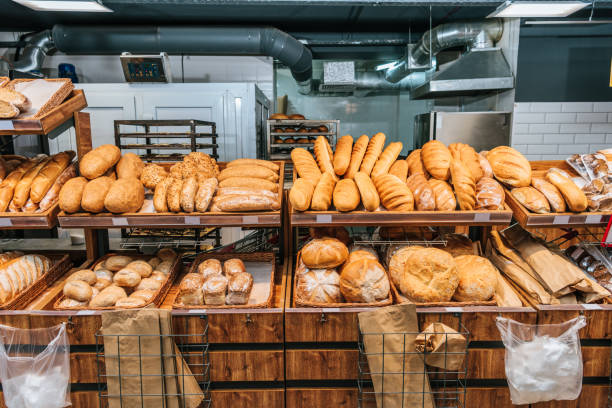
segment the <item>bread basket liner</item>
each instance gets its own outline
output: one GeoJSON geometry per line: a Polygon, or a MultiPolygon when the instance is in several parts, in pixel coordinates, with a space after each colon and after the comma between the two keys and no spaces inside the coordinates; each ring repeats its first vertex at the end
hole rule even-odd
{"type": "MultiPolygon", "coordinates": [[[[295,270],[294,269],[293,290],[294,302],[296,306],[325,308],[341,308],[364,307],[378,307],[392,305],[393,299],[391,289],[387,298],[378,302],[368,303],[351,302],[335,303],[319,303],[302,300],[297,295],[297,286],[298,280],[295,274],[295,270]]],[[[297,261],[295,265],[299,265],[301,258],[301,250],[297,256],[297,261]]],[[[391,285],[391,280],[385,267],[385,272],[387,273],[387,277],[391,285]]]]}
{"type": "MultiPolygon", "coordinates": [[[[242,261],[253,262],[272,263],[272,272],[270,282],[269,296],[266,302],[257,304],[233,305],[184,305],[176,302],[176,298],[171,308],[175,309],[243,309],[266,308],[271,307],[273,302],[274,292],[275,258],[274,253],[270,252],[238,253],[216,253],[212,252],[199,254],[194,261],[189,269],[189,273],[197,273],[197,268],[205,259],[217,259],[223,261],[234,258],[242,259],[242,261]]],[[[177,299],[179,292],[177,289],[177,299]]]]}
{"type": "MultiPolygon", "coordinates": [[[[28,117],[20,117],[17,119],[38,119],[42,117],[47,113],[57,106],[59,106],[70,94],[74,88],[74,86],[70,79],[64,78],[51,78],[44,81],[55,82],[63,82],[64,84],[48,99],[46,103],[42,105],[35,115],[28,117]]],[[[27,79],[23,78],[21,79],[15,79],[9,82],[8,87],[18,83],[33,81],[37,79],[27,79]]]]}
{"type": "MultiPolygon", "coordinates": [[[[59,305],[66,297],[62,294],[56,301],[53,306],[53,310],[111,310],[134,309],[144,308],[152,304],[159,307],[163,302],[166,295],[170,289],[174,280],[179,273],[182,261],[182,255],[178,254],[165,281],[152,299],[143,306],[124,306],[117,308],[116,306],[106,307],[92,307],[88,306],[68,308],[59,307],[59,305]]],[[[104,261],[111,256],[120,255],[124,255],[132,257],[135,260],[147,260],[156,256],[154,255],[143,255],[127,253],[118,254],[114,253],[109,253],[95,261],[89,268],[93,270],[97,264],[104,261]]]]}
{"type": "MultiPolygon", "coordinates": [[[[73,266],[68,255],[43,255],[52,260],[53,263],[50,269],[24,290],[18,295],[0,306],[0,309],[7,310],[22,310],[28,304],[41,294],[58,279],[66,273],[73,266]]],[[[34,253],[26,253],[30,255],[34,253]]]]}

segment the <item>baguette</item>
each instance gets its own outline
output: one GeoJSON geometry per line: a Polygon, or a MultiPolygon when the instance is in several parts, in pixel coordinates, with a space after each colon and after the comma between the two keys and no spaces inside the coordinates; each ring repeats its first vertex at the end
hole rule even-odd
{"type": "MultiPolygon", "coordinates": [[[[300,148],[294,148],[291,153],[291,158],[299,177],[307,179],[311,181],[316,184],[321,177],[321,172],[315,160],[311,154],[306,149],[300,148]]],[[[244,186],[248,187],[247,185],[244,186]]]]}
{"type": "Polygon", "coordinates": [[[381,154],[385,141],[386,137],[384,133],[376,133],[369,142],[366,151],[365,155],[361,163],[360,170],[358,170],[362,172],[369,176],[370,176],[374,167],[376,162],[381,154]]]}
{"type": "Polygon", "coordinates": [[[5,212],[8,207],[11,200],[12,200],[15,187],[20,180],[27,171],[36,165],[36,161],[32,160],[24,162],[20,165],[7,176],[0,184],[0,212],[5,212]]]}
{"type": "Polygon", "coordinates": [[[278,174],[274,171],[269,169],[269,168],[257,165],[244,165],[238,166],[229,167],[221,171],[218,177],[219,181],[234,177],[246,177],[257,178],[267,180],[273,182],[277,182],[279,178],[278,174]]]}
{"type": "Polygon", "coordinates": [[[255,178],[245,177],[232,177],[219,182],[219,188],[232,187],[245,187],[259,189],[263,189],[268,190],[272,192],[278,192],[278,184],[267,180],[255,178]]]}
{"type": "Polygon", "coordinates": [[[39,211],[43,212],[47,210],[53,206],[58,200],[60,191],[64,184],[69,180],[76,177],[76,163],[72,163],[58,176],[53,184],[39,203],[39,211]]]}
{"type": "Polygon", "coordinates": [[[256,165],[265,167],[277,173],[279,172],[280,168],[277,164],[271,161],[256,159],[242,158],[244,159],[237,159],[227,163],[226,167],[231,167],[247,165],[256,165]]]}
{"type": "Polygon", "coordinates": [[[374,178],[381,175],[386,174],[390,171],[389,170],[399,155],[404,145],[400,142],[393,142],[395,143],[390,143],[382,153],[376,163],[372,171],[372,177],[374,178]]]}
{"type": "MultiPolygon", "coordinates": [[[[198,212],[206,212],[209,206],[213,196],[217,190],[218,182],[216,178],[209,178],[198,182],[198,189],[195,198],[195,207],[198,212]]],[[[269,193],[267,190],[255,190],[258,191],[269,193]]]]}
{"type": "Polygon", "coordinates": [[[51,160],[50,156],[40,161],[33,167],[28,170],[19,181],[15,187],[13,198],[14,205],[18,208],[21,208],[27,201],[30,195],[32,184],[34,180],[42,169],[51,160]]]}
{"type": "Polygon", "coordinates": [[[314,149],[315,157],[321,172],[327,172],[331,173],[335,180],[337,180],[332,162],[331,148],[327,139],[325,136],[319,136],[315,141],[314,145],[314,149]]]}
{"type": "Polygon", "coordinates": [[[265,195],[269,197],[274,199],[278,199],[278,195],[270,190],[253,188],[245,187],[223,187],[225,188],[220,188],[216,191],[218,196],[229,195],[243,195],[260,194],[265,195]]]}
{"type": "Polygon", "coordinates": [[[336,175],[341,176],[345,174],[349,166],[350,162],[353,143],[353,137],[349,135],[341,136],[336,145],[336,150],[334,154],[333,160],[333,164],[334,170],[336,175]]]}
{"type": "Polygon", "coordinates": [[[65,151],[57,154],[51,157],[51,159],[40,171],[31,184],[30,197],[34,203],[38,203],[43,199],[45,195],[52,186],[58,177],[68,166],[76,154],[72,151],[65,151]]]}
{"type": "Polygon", "coordinates": [[[336,182],[334,176],[329,172],[325,172],[315,187],[313,195],[311,202],[311,209],[317,211],[327,211],[330,205],[331,205],[334,187],[336,182]]]}
{"type": "Polygon", "coordinates": [[[365,174],[366,173],[358,172],[355,175],[354,180],[358,188],[360,194],[361,200],[366,210],[371,212],[375,211],[379,208],[380,204],[380,198],[373,182],[370,177],[365,174]]]}
{"type": "Polygon", "coordinates": [[[354,178],[355,175],[359,170],[369,142],[369,137],[366,135],[361,135],[355,143],[352,150],[349,166],[344,174],[344,178],[354,178]]]}

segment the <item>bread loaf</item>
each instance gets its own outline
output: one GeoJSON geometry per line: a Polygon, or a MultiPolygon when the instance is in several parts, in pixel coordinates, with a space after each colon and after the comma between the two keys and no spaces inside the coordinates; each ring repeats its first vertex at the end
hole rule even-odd
{"type": "Polygon", "coordinates": [[[436,208],[436,204],[434,192],[423,173],[416,173],[408,177],[406,184],[413,194],[415,208],[419,211],[434,211],[436,208]]]}
{"type": "Polygon", "coordinates": [[[355,174],[359,171],[362,161],[369,143],[369,137],[366,135],[361,135],[358,139],[353,146],[351,154],[349,166],[344,174],[344,178],[354,178],[355,174]]]}
{"type": "Polygon", "coordinates": [[[146,261],[142,260],[136,260],[131,262],[124,268],[129,269],[138,272],[139,274],[142,278],[146,278],[150,276],[151,275],[153,271],[153,267],[146,261]]]}
{"type": "Polygon", "coordinates": [[[532,186],[545,196],[549,203],[553,211],[558,213],[566,211],[566,204],[564,199],[560,191],[555,186],[544,179],[539,177],[532,177],[532,186]]]}
{"type": "Polygon", "coordinates": [[[307,272],[301,275],[296,288],[296,294],[297,298],[307,302],[324,304],[341,302],[342,298],[339,285],[340,281],[340,277],[336,271],[332,269],[315,269],[307,272]]]}
{"type": "Polygon", "coordinates": [[[570,211],[577,212],[581,212],[586,210],[588,203],[586,196],[583,191],[578,188],[574,182],[557,171],[550,169],[546,174],[546,179],[560,191],[564,198],[570,211]]]}
{"type": "Polygon", "coordinates": [[[80,160],[79,165],[80,174],[90,180],[101,176],[117,163],[121,157],[121,153],[118,147],[109,144],[105,144],[98,147],[85,154],[80,160]]]}
{"type": "Polygon", "coordinates": [[[467,167],[476,183],[479,180],[484,176],[484,172],[480,164],[480,157],[476,151],[470,146],[466,144],[462,143],[453,143],[448,147],[454,159],[460,161],[467,167]]]}
{"type": "Polygon", "coordinates": [[[337,180],[332,162],[332,157],[331,148],[327,139],[325,136],[320,136],[315,140],[314,147],[314,151],[316,160],[320,169],[322,173],[328,172],[337,180]]]}
{"type": "Polygon", "coordinates": [[[215,275],[206,280],[202,287],[205,305],[221,305],[225,304],[225,296],[228,283],[228,279],[222,275],[215,275]]]}
{"type": "Polygon", "coordinates": [[[30,191],[30,197],[34,203],[39,203],[44,197],[61,173],[67,168],[75,154],[73,151],[65,151],[57,154],[51,157],[50,161],[44,166],[33,180],[30,191]]]}
{"type": "MultiPolygon", "coordinates": [[[[217,189],[218,183],[217,178],[207,178],[209,179],[202,180],[198,182],[198,186],[197,193],[195,197],[195,209],[199,212],[205,212],[208,208],[213,196],[217,189]]],[[[268,191],[266,190],[260,190],[263,191],[268,191]]]]}
{"type": "Polygon", "coordinates": [[[50,157],[46,157],[38,162],[35,166],[31,168],[27,171],[25,173],[15,186],[13,197],[13,202],[16,208],[21,208],[27,201],[30,195],[31,187],[34,180],[42,169],[49,163],[51,159],[50,157]]]}
{"type": "Polygon", "coordinates": [[[513,188],[511,191],[512,196],[518,201],[525,207],[529,210],[533,212],[542,214],[550,212],[550,207],[549,203],[544,195],[536,189],[530,186],[528,187],[513,188]]]}
{"type": "Polygon", "coordinates": [[[433,191],[435,198],[437,211],[454,211],[457,205],[454,193],[450,185],[445,181],[440,180],[432,178],[428,180],[428,182],[433,191]]]}
{"type": "Polygon", "coordinates": [[[87,306],[89,302],[87,301],[82,302],[69,298],[65,297],[58,305],[57,308],[62,309],[78,308],[82,308],[87,306]]]}
{"type": "Polygon", "coordinates": [[[359,170],[369,176],[370,176],[374,167],[376,162],[381,154],[385,142],[386,136],[384,133],[376,133],[371,139],[368,144],[366,152],[364,156],[359,170]]]}
{"type": "Polygon", "coordinates": [[[332,198],[335,182],[334,175],[326,171],[321,177],[314,190],[313,195],[311,202],[311,209],[315,211],[327,211],[332,202],[332,198]]]}
{"type": "Polygon", "coordinates": [[[413,195],[408,186],[395,176],[388,174],[375,178],[374,183],[382,203],[385,208],[390,211],[412,211],[414,208],[414,200],[413,195]]]}
{"type": "Polygon", "coordinates": [[[135,178],[140,179],[142,175],[144,167],[144,164],[140,157],[133,153],[129,152],[124,154],[118,162],[117,161],[116,170],[117,178],[135,178]]]}
{"type": "Polygon", "coordinates": [[[452,159],[452,155],[446,146],[441,142],[437,140],[430,140],[422,146],[421,156],[424,167],[431,176],[437,179],[444,180],[448,180],[450,175],[450,166],[452,159]]]}
{"type": "Polygon", "coordinates": [[[124,289],[118,286],[112,285],[105,288],[97,295],[90,301],[89,306],[95,308],[110,307],[114,306],[119,300],[127,298],[127,295],[124,289]]]}
{"type": "Polygon", "coordinates": [[[17,108],[19,111],[23,112],[27,111],[31,107],[31,103],[26,96],[8,86],[3,86],[5,87],[0,87],[0,101],[3,101],[9,103],[17,108]]]}
{"type": "Polygon", "coordinates": [[[36,161],[32,160],[28,160],[19,165],[15,170],[11,171],[7,177],[0,183],[0,212],[5,212],[7,209],[13,197],[15,187],[27,171],[36,165],[36,161]]]}
{"type": "Polygon", "coordinates": [[[137,308],[145,306],[147,302],[142,298],[140,297],[133,297],[133,295],[128,296],[130,297],[118,299],[115,304],[115,308],[137,308]]]}
{"type": "Polygon", "coordinates": [[[390,171],[389,170],[398,157],[404,145],[400,142],[395,142],[389,144],[382,153],[376,162],[372,171],[371,176],[374,178],[381,175],[386,174],[390,171]]]}
{"type": "Polygon", "coordinates": [[[146,291],[153,294],[158,291],[161,287],[162,286],[162,282],[158,280],[152,278],[146,277],[147,278],[142,278],[141,280],[135,288],[135,291],[146,291]]]}
{"type": "Polygon", "coordinates": [[[333,159],[333,167],[336,175],[341,176],[345,174],[349,166],[350,162],[353,144],[353,137],[350,135],[345,135],[340,138],[336,144],[336,148],[333,159]]]}
{"type": "Polygon", "coordinates": [[[291,158],[295,168],[300,178],[304,178],[312,181],[315,183],[317,183],[321,177],[321,172],[315,160],[311,154],[306,149],[300,148],[296,148],[291,151],[291,158]]]}
{"type": "Polygon", "coordinates": [[[373,182],[369,176],[361,172],[357,172],[354,177],[354,180],[358,188],[362,203],[367,211],[374,211],[378,209],[380,205],[380,198],[373,182]]]}
{"type": "Polygon", "coordinates": [[[491,166],[493,172],[496,179],[512,187],[528,187],[531,183],[531,168],[530,164],[522,154],[513,148],[506,146],[499,146],[489,151],[486,157],[491,166]]]}
{"type": "Polygon", "coordinates": [[[475,197],[476,201],[475,206],[475,210],[504,210],[505,194],[503,187],[494,179],[484,176],[476,183],[475,192],[475,197]]]}
{"type": "Polygon", "coordinates": [[[414,150],[407,156],[406,161],[409,167],[408,176],[413,174],[420,173],[424,174],[426,178],[429,178],[429,175],[426,170],[422,161],[421,155],[422,151],[421,149],[414,150]]]}
{"type": "Polygon", "coordinates": [[[333,201],[335,208],[339,211],[351,211],[357,208],[360,202],[360,194],[355,182],[351,179],[342,179],[336,183],[333,193],[333,201]]]}
{"type": "Polygon", "coordinates": [[[202,288],[204,281],[200,274],[192,273],[188,273],[181,281],[179,288],[179,294],[176,300],[176,303],[186,305],[203,305],[204,303],[202,288]]]}
{"type": "Polygon", "coordinates": [[[197,271],[202,277],[205,281],[210,277],[216,275],[222,275],[223,272],[221,263],[219,260],[211,258],[212,259],[207,259],[198,265],[197,271]]]}
{"type": "Polygon", "coordinates": [[[227,259],[223,264],[223,273],[227,278],[231,278],[234,274],[243,273],[247,272],[246,268],[242,260],[238,258],[227,259]]]}
{"type": "Polygon", "coordinates": [[[183,180],[182,188],[180,195],[180,205],[183,211],[189,213],[194,211],[195,205],[195,196],[197,192],[198,183],[195,176],[191,176],[183,180]]]}
{"type": "Polygon", "coordinates": [[[142,278],[138,272],[132,269],[124,268],[115,273],[113,277],[113,283],[118,286],[123,287],[135,288],[140,282],[142,278]]]}
{"type": "Polygon", "coordinates": [[[43,212],[48,210],[50,208],[58,201],[60,192],[65,183],[72,178],[76,177],[76,163],[72,163],[58,176],[53,184],[39,203],[39,211],[43,212]]]}
{"type": "Polygon", "coordinates": [[[66,282],[76,281],[76,280],[85,282],[89,285],[94,285],[98,279],[96,273],[91,270],[86,269],[80,270],[75,272],[69,276],[66,280],[66,282]]]}
{"type": "Polygon", "coordinates": [[[116,213],[124,213],[137,212],[142,206],[144,202],[144,188],[140,180],[133,178],[128,178],[124,179],[118,179],[113,182],[104,200],[104,206],[109,212],[116,213]]]}
{"type": "Polygon", "coordinates": [[[294,181],[293,185],[289,193],[289,200],[292,206],[292,208],[298,211],[305,211],[309,209],[314,191],[315,185],[312,181],[303,178],[299,178],[294,181]]]}
{"type": "Polygon", "coordinates": [[[217,189],[217,196],[230,195],[245,195],[247,196],[255,194],[255,195],[260,194],[276,200],[278,200],[278,194],[268,190],[246,187],[225,187],[217,189]]]}
{"type": "Polygon", "coordinates": [[[452,181],[460,210],[474,210],[476,201],[475,194],[475,184],[472,176],[468,168],[460,161],[452,159],[450,168],[452,181]]]}
{"type": "Polygon", "coordinates": [[[174,179],[170,177],[167,177],[158,183],[155,187],[153,198],[153,203],[156,213],[163,213],[169,211],[167,203],[167,194],[170,186],[174,181],[174,179]]]}
{"type": "Polygon", "coordinates": [[[88,182],[87,178],[81,177],[69,179],[60,190],[59,199],[59,205],[60,209],[67,213],[73,213],[78,212],[81,208],[81,202],[84,189],[88,182]]]}
{"type": "Polygon", "coordinates": [[[373,248],[369,247],[358,246],[350,247],[348,259],[343,266],[343,268],[352,262],[364,259],[372,260],[378,262],[379,260],[378,256],[376,252],[373,248]]]}
{"type": "Polygon", "coordinates": [[[169,176],[168,172],[162,167],[156,164],[148,164],[143,168],[142,173],[140,177],[141,181],[145,187],[151,189],[155,189],[158,183],[165,179],[169,176]]]}
{"type": "Polygon", "coordinates": [[[231,305],[243,305],[248,303],[253,284],[253,276],[249,273],[242,272],[232,275],[229,279],[226,300],[226,304],[231,305]]]}
{"type": "Polygon", "coordinates": [[[10,119],[15,118],[18,116],[20,112],[18,108],[14,105],[8,102],[1,100],[0,101],[0,119],[10,119]]]}
{"type": "Polygon", "coordinates": [[[6,161],[0,155],[0,183],[4,179],[9,172],[7,168],[6,161]]]}
{"type": "Polygon", "coordinates": [[[409,166],[406,160],[396,160],[389,170],[389,174],[395,175],[397,177],[402,181],[405,182],[407,178],[409,166]]]}
{"type": "Polygon", "coordinates": [[[262,179],[277,183],[279,177],[278,173],[268,168],[263,166],[253,165],[243,165],[241,166],[226,167],[219,175],[218,178],[219,182],[229,178],[242,177],[246,177],[262,179]]]}
{"type": "Polygon", "coordinates": [[[109,177],[103,176],[92,180],[87,183],[83,191],[81,202],[81,206],[84,211],[95,213],[103,212],[105,207],[104,204],[105,198],[112,185],[115,181],[109,177]]]}
{"type": "Polygon", "coordinates": [[[244,158],[240,159],[237,159],[227,163],[226,167],[246,166],[255,165],[265,167],[277,173],[279,172],[280,168],[277,164],[271,161],[265,160],[255,159],[244,158]]]}
{"type": "Polygon", "coordinates": [[[278,184],[267,180],[255,178],[245,177],[232,177],[219,182],[218,186],[219,188],[234,187],[245,187],[257,189],[261,189],[268,190],[272,192],[278,192],[278,184]]]}
{"type": "Polygon", "coordinates": [[[122,269],[126,267],[128,264],[132,262],[132,258],[127,256],[119,255],[114,255],[107,258],[104,262],[103,267],[108,270],[112,272],[117,272],[122,269]]]}
{"type": "Polygon", "coordinates": [[[307,268],[314,269],[319,269],[334,268],[345,262],[348,256],[348,248],[340,240],[333,238],[322,238],[318,239],[313,239],[302,248],[301,254],[301,258],[307,268]]]}
{"type": "Polygon", "coordinates": [[[253,194],[248,196],[242,195],[231,195],[215,197],[210,211],[234,212],[253,211],[269,211],[278,210],[280,207],[278,200],[270,198],[271,197],[261,194],[253,194]]]}
{"type": "Polygon", "coordinates": [[[73,280],[65,283],[63,289],[63,294],[67,297],[78,301],[83,302],[89,301],[92,297],[93,293],[91,286],[87,283],[83,281],[79,280],[73,280]]]}
{"type": "Polygon", "coordinates": [[[340,278],[340,291],[347,302],[372,303],[384,300],[389,296],[390,285],[387,276],[386,271],[378,261],[365,258],[353,261],[344,266],[340,278]]]}
{"type": "Polygon", "coordinates": [[[492,299],[495,294],[497,283],[497,274],[498,272],[488,259],[474,255],[462,255],[454,258],[457,270],[459,281],[457,288],[453,296],[454,300],[462,302],[485,301],[492,299]]]}
{"type": "Polygon", "coordinates": [[[483,172],[483,176],[485,177],[492,178],[494,177],[492,168],[486,157],[481,153],[478,153],[478,157],[480,166],[483,172]]]}

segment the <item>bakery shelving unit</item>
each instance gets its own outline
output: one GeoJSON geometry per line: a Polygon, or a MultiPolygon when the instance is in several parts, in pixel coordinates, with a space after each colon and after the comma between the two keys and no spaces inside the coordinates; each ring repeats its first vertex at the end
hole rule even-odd
{"type": "Polygon", "coordinates": [[[290,150],[297,147],[305,148],[312,151],[314,142],[302,143],[275,143],[275,139],[283,137],[292,138],[315,138],[319,136],[326,136],[333,149],[339,136],[339,130],[340,120],[305,120],[267,120],[266,131],[266,145],[267,159],[272,160],[290,160],[290,150]],[[315,128],[321,126],[327,126],[328,132],[313,131],[311,132],[298,132],[298,128],[315,128]],[[273,130],[278,128],[294,128],[296,132],[283,133],[275,133],[273,130]]]}

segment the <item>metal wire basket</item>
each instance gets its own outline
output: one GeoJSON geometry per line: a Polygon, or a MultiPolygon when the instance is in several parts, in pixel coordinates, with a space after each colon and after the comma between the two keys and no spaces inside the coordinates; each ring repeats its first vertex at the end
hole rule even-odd
{"type": "Polygon", "coordinates": [[[414,347],[415,338],[419,335],[427,337],[441,334],[430,332],[372,333],[360,333],[359,340],[358,383],[358,404],[359,408],[372,407],[382,408],[389,406],[407,408],[466,408],[467,357],[468,353],[469,331],[459,322],[458,333],[466,338],[465,345],[460,350],[448,351],[448,340],[442,350],[433,352],[419,351],[414,347]],[[426,363],[433,357],[442,362],[442,368],[431,366],[426,363]],[[464,360],[459,368],[450,367],[450,361],[458,359],[464,360]],[[374,342],[380,345],[375,352],[367,351],[367,345],[374,342]],[[381,368],[374,371],[369,368],[369,360],[381,368]],[[388,347],[392,342],[394,347],[388,347]]]}
{"type": "Polygon", "coordinates": [[[209,345],[208,340],[208,321],[206,315],[202,315],[203,323],[203,331],[193,334],[108,334],[96,333],[96,353],[98,384],[99,407],[122,408],[150,407],[207,408],[211,407],[209,345]],[[112,345],[110,349],[105,349],[105,345],[112,345]]]}

